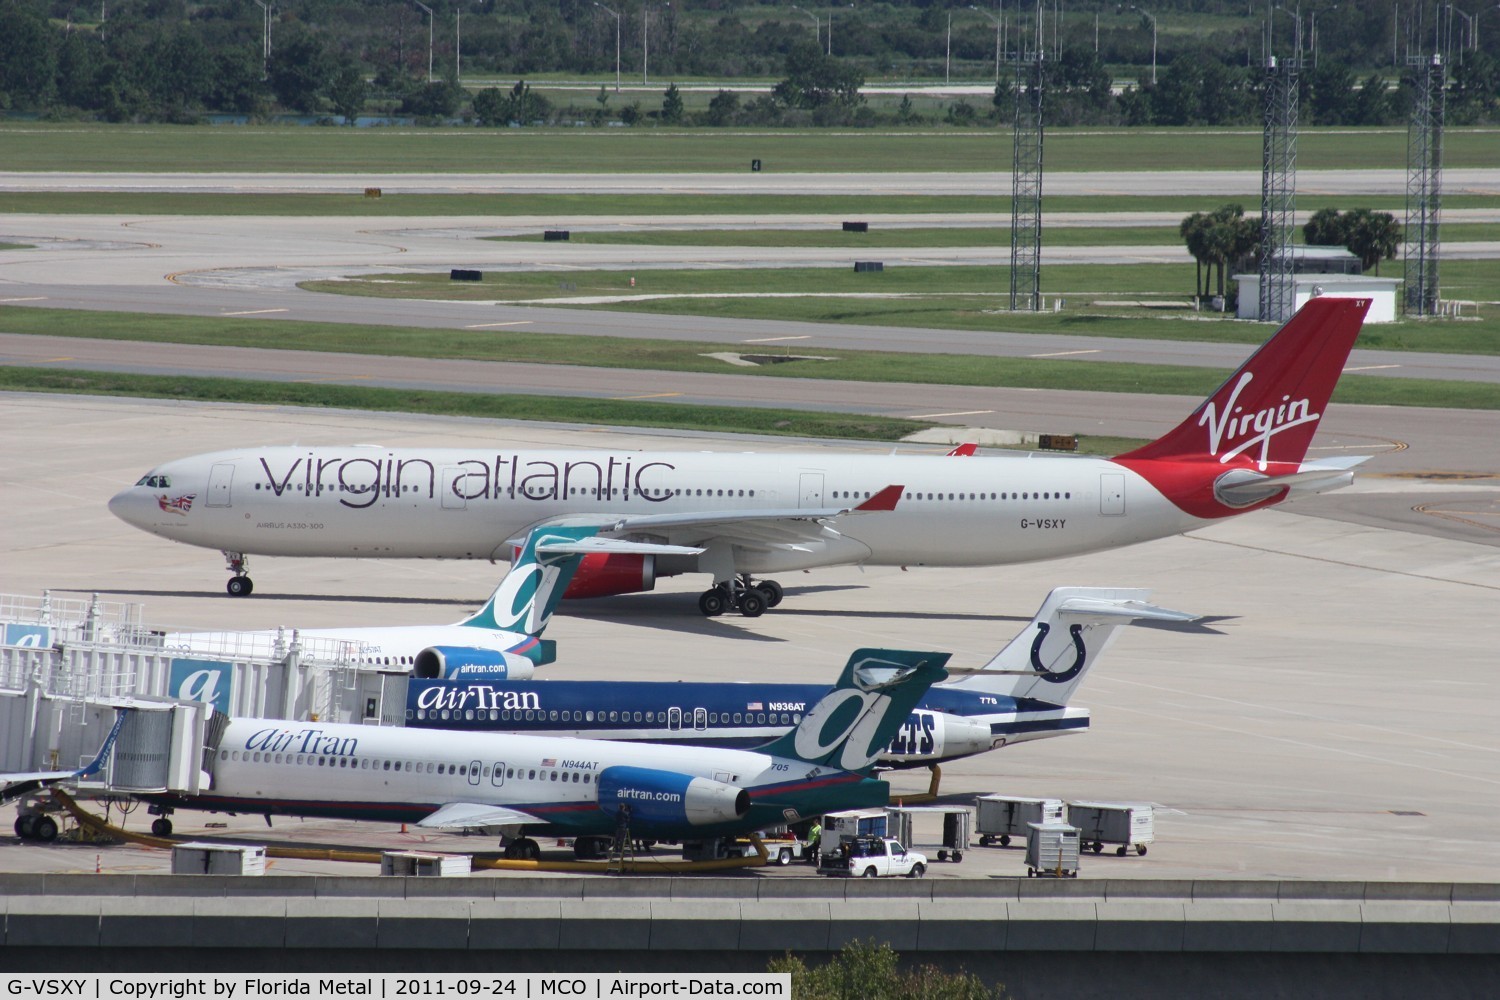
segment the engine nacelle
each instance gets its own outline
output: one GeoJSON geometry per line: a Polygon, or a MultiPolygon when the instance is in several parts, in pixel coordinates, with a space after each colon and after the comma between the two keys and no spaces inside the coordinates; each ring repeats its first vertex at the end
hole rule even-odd
{"type": "Polygon", "coordinates": [[[686,824],[701,826],[733,821],[747,815],[750,805],[748,791],[733,785],[677,772],[624,766],[604,768],[598,777],[597,792],[600,809],[617,818],[625,805],[630,806],[632,830],[659,824],[667,826],[686,824]]]}
{"type": "Polygon", "coordinates": [[[421,650],[414,659],[413,677],[429,679],[438,678],[452,680],[526,680],[533,676],[536,664],[526,657],[497,650],[472,647],[434,646],[421,650]]]}
{"type": "Polygon", "coordinates": [[[563,599],[595,598],[653,590],[656,580],[656,564],[654,555],[629,553],[591,553],[584,556],[563,595],[563,599]]]}
{"type": "Polygon", "coordinates": [[[911,713],[907,721],[879,758],[883,764],[898,767],[923,766],[928,764],[985,752],[994,746],[989,725],[948,713],[919,710],[911,713]]]}

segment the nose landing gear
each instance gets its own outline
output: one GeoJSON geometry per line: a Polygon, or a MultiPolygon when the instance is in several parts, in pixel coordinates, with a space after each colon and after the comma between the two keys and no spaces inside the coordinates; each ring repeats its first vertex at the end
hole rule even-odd
{"type": "Polygon", "coordinates": [[[248,565],[248,557],[241,553],[224,550],[223,553],[226,559],[227,567],[234,574],[228,582],[226,586],[227,593],[231,596],[237,597],[250,595],[253,591],[253,582],[246,572],[248,565]]]}
{"type": "Polygon", "coordinates": [[[749,574],[739,574],[733,580],[718,584],[702,593],[698,602],[701,613],[708,617],[714,617],[729,611],[737,611],[746,618],[760,617],[768,608],[773,608],[780,604],[784,595],[782,586],[774,580],[753,581],[749,574]]]}

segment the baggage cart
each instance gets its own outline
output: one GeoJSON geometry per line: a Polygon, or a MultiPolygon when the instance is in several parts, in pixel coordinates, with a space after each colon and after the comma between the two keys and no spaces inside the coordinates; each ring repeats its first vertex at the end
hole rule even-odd
{"type": "Polygon", "coordinates": [[[1096,854],[1101,852],[1105,844],[1118,845],[1114,853],[1124,857],[1132,846],[1138,855],[1145,855],[1149,844],[1154,841],[1154,811],[1151,804],[1131,803],[1071,802],[1067,805],[1066,821],[1080,830],[1081,845],[1091,849],[1096,854]]]}
{"type": "Polygon", "coordinates": [[[858,837],[884,837],[892,835],[888,810],[881,808],[872,808],[829,813],[824,816],[821,850],[824,855],[837,851],[844,840],[851,840],[858,837]]]}
{"type": "Polygon", "coordinates": [[[236,845],[196,842],[187,842],[174,845],[172,849],[172,874],[195,874],[261,876],[265,873],[265,847],[258,845],[236,845]]]}
{"type": "Polygon", "coordinates": [[[467,876],[472,872],[472,856],[415,851],[388,851],[381,854],[381,876],[444,877],[467,876]]]}
{"type": "Polygon", "coordinates": [[[1026,856],[1028,877],[1065,877],[1074,878],[1078,877],[1080,837],[1078,829],[1066,823],[1058,822],[1028,824],[1026,856]]]}
{"type": "Polygon", "coordinates": [[[963,860],[963,852],[971,848],[974,813],[970,808],[965,806],[914,806],[910,807],[892,807],[889,811],[893,825],[892,837],[913,848],[934,853],[937,861],[958,863],[963,860]],[[941,843],[934,852],[930,844],[917,844],[914,826],[917,817],[941,817],[942,829],[941,843]]]}
{"type": "Polygon", "coordinates": [[[990,846],[997,842],[1003,847],[1009,846],[1013,838],[1026,839],[1030,823],[1064,822],[1064,806],[1061,799],[1020,797],[997,795],[983,795],[975,800],[977,814],[976,825],[980,846],[990,846]]]}

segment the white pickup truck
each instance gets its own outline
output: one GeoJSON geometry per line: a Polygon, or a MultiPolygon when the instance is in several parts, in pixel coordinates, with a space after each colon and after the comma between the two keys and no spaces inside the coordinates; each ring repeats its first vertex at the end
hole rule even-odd
{"type": "Polygon", "coordinates": [[[920,879],[924,874],[929,860],[920,853],[908,850],[896,839],[873,837],[859,837],[843,841],[837,850],[823,856],[819,869],[822,874],[832,876],[872,878],[890,876],[903,876],[920,879]]]}

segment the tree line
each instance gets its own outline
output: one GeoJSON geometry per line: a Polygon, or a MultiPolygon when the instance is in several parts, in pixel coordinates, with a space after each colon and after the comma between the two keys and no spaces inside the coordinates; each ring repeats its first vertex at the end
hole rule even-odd
{"type": "MultiPolygon", "coordinates": [[[[411,3],[373,0],[273,0],[268,21],[254,0],[200,6],[183,0],[101,0],[98,10],[59,0],[9,0],[0,10],[0,110],[127,120],[193,121],[208,111],[264,116],[281,110],[346,118],[368,109],[437,120],[461,117],[484,125],[590,119],[699,125],[910,124],[936,120],[973,126],[1010,122],[1013,102],[1009,57],[1033,44],[1035,24],[979,21],[979,8],[897,0],[877,7],[801,10],[715,0],[687,5],[613,3],[604,8],[584,0],[496,0],[435,6],[431,18],[411,3]],[[617,37],[622,71],[662,82],[689,75],[729,81],[748,75],[781,80],[770,92],[725,89],[706,110],[685,110],[679,93],[662,93],[662,101],[616,100],[608,92],[581,106],[553,106],[523,83],[540,72],[607,74],[615,68],[617,37]],[[959,79],[998,77],[991,102],[951,101],[935,115],[912,107],[871,108],[859,92],[868,78],[949,78],[957,66],[959,79]],[[518,88],[465,89],[458,80],[479,76],[519,78],[518,88]]],[[[1046,121],[1053,125],[1230,125],[1258,123],[1264,82],[1256,22],[1244,18],[1244,8],[1215,0],[1183,0],[1157,8],[1156,25],[1202,21],[1227,27],[1157,32],[1138,15],[1114,4],[1045,22],[1046,121]]],[[[1325,11],[1317,23],[1318,53],[1299,76],[1303,123],[1319,125],[1375,125],[1405,122],[1412,91],[1392,50],[1401,28],[1395,0],[1356,0],[1325,11]]],[[[1447,87],[1448,120],[1456,124],[1500,121],[1500,43],[1459,36],[1447,87]]]]}

